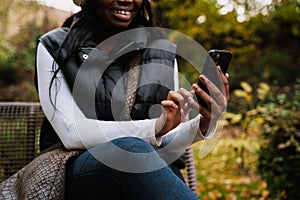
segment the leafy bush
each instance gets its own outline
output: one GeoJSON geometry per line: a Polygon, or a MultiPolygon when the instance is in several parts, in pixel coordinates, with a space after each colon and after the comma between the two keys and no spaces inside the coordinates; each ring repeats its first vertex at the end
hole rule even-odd
{"type": "Polygon", "coordinates": [[[15,82],[17,81],[17,77],[13,75],[16,73],[16,70],[13,65],[15,58],[15,51],[11,44],[4,40],[5,39],[0,38],[0,87],[4,85],[8,85],[10,83],[15,82]]]}
{"type": "Polygon", "coordinates": [[[298,189],[300,182],[300,117],[299,113],[300,107],[300,80],[298,80],[291,94],[280,93],[279,95],[270,96],[270,101],[265,105],[263,110],[259,113],[265,120],[262,127],[263,135],[265,140],[259,153],[259,157],[258,170],[261,175],[266,181],[268,185],[268,189],[270,193],[270,197],[278,199],[300,199],[300,190],[298,189]]]}
{"type": "Polygon", "coordinates": [[[260,139],[261,147],[258,152],[259,156],[257,168],[260,175],[266,182],[269,193],[269,197],[273,199],[300,199],[300,191],[297,187],[300,183],[300,117],[299,113],[300,109],[300,79],[298,79],[295,85],[291,87],[280,88],[276,87],[271,87],[265,83],[260,83],[258,87],[255,91],[247,82],[241,82],[241,89],[235,90],[234,95],[239,98],[239,103],[242,104],[242,109],[237,113],[228,113],[227,117],[231,124],[239,124],[242,128],[242,134],[247,136],[255,131],[261,135],[260,139]]]}
{"type": "Polygon", "coordinates": [[[34,87],[34,72],[35,60],[36,42],[38,37],[43,33],[38,26],[33,23],[35,22],[29,22],[19,28],[23,34],[18,34],[9,38],[0,38],[0,93],[2,94],[0,97],[0,101],[37,101],[38,99],[37,94],[34,87]]]}

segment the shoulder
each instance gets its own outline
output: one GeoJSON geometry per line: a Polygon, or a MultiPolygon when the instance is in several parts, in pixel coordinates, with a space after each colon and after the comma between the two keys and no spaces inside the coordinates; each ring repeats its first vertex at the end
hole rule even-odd
{"type": "Polygon", "coordinates": [[[158,38],[151,40],[148,45],[148,48],[160,49],[163,50],[175,53],[177,48],[177,45],[173,43],[166,39],[162,38],[158,38]]]}
{"type": "Polygon", "coordinates": [[[166,59],[172,60],[176,58],[175,57],[177,50],[177,45],[170,41],[167,36],[168,34],[165,30],[160,28],[161,27],[156,27],[148,29],[148,37],[146,55],[149,56],[166,59]]]}
{"type": "Polygon", "coordinates": [[[169,37],[170,35],[169,31],[164,28],[158,27],[150,27],[152,28],[147,28],[148,40],[147,44],[148,48],[151,48],[163,50],[170,52],[175,53],[177,49],[177,45],[174,43],[170,41],[169,37]]]}
{"type": "Polygon", "coordinates": [[[176,55],[177,46],[173,43],[166,39],[162,38],[156,38],[149,41],[149,42],[146,49],[144,51],[143,58],[147,59],[151,59],[154,60],[155,63],[158,62],[160,63],[162,59],[171,63],[169,64],[173,66],[176,55]]]}
{"type": "Polygon", "coordinates": [[[57,28],[48,32],[40,37],[39,40],[39,41],[44,43],[51,42],[58,43],[63,41],[68,33],[69,29],[70,28],[57,28]]]}
{"type": "Polygon", "coordinates": [[[53,30],[48,32],[40,37],[38,40],[38,42],[42,43],[43,45],[54,58],[55,56],[55,54],[65,39],[68,33],[69,29],[70,28],[57,28],[53,30]]]}

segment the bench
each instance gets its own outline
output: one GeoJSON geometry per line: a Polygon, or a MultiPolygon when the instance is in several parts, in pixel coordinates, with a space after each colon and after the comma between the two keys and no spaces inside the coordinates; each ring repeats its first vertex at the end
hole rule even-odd
{"type": "MultiPolygon", "coordinates": [[[[4,181],[7,178],[12,175],[32,160],[34,159],[39,152],[39,137],[41,124],[44,118],[44,115],[40,103],[36,102],[0,102],[0,173],[0,182],[4,181]]],[[[189,187],[198,195],[198,191],[194,161],[194,157],[192,148],[191,146],[186,149],[185,156],[187,166],[183,172],[189,187]]]]}

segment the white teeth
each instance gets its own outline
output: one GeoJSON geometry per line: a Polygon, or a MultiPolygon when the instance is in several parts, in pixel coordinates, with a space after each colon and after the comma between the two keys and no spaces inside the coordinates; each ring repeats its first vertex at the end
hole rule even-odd
{"type": "Polygon", "coordinates": [[[126,15],[130,15],[130,12],[129,11],[119,10],[115,10],[114,12],[119,14],[126,15]]]}

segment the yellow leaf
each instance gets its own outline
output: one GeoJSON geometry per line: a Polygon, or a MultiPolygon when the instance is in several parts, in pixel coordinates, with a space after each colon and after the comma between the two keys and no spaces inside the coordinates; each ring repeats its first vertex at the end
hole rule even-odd
{"type": "Polygon", "coordinates": [[[230,112],[226,112],[225,117],[227,119],[233,118],[231,117],[237,114],[230,112]]]}
{"type": "Polygon", "coordinates": [[[235,96],[246,99],[249,103],[250,102],[252,101],[252,95],[248,93],[243,90],[237,89],[238,90],[234,90],[234,92],[233,92],[235,96]]]}
{"type": "Polygon", "coordinates": [[[269,195],[269,191],[267,190],[263,190],[262,193],[262,197],[267,197],[269,195]]]}
{"type": "Polygon", "coordinates": [[[269,91],[270,91],[270,88],[268,84],[264,83],[260,83],[259,86],[258,90],[257,88],[257,94],[258,92],[257,97],[261,100],[265,100],[269,91]]]}
{"type": "Polygon", "coordinates": [[[257,111],[262,113],[267,112],[267,108],[261,106],[257,106],[256,111],[257,109],[257,111]]]}
{"type": "Polygon", "coordinates": [[[232,118],[231,119],[231,123],[233,124],[237,123],[241,121],[243,117],[242,118],[242,114],[238,114],[236,115],[232,118]]]}
{"type": "Polygon", "coordinates": [[[234,90],[234,95],[238,97],[246,98],[246,97],[248,94],[243,90],[236,89],[238,90],[234,90]]]}
{"type": "Polygon", "coordinates": [[[246,91],[248,93],[252,93],[253,90],[252,89],[251,85],[248,83],[244,81],[243,80],[240,84],[244,91],[246,91]]]}
{"type": "Polygon", "coordinates": [[[259,88],[260,88],[265,91],[268,92],[270,91],[270,86],[266,83],[263,82],[259,84],[259,88]]]}
{"type": "Polygon", "coordinates": [[[226,114],[226,118],[229,119],[230,119],[230,123],[233,124],[239,123],[242,119],[243,115],[242,117],[242,114],[227,113],[226,114]]]}
{"type": "Polygon", "coordinates": [[[257,113],[258,113],[256,109],[252,109],[252,110],[247,111],[246,115],[249,116],[257,115],[257,113]]]}
{"type": "Polygon", "coordinates": [[[255,123],[259,124],[263,124],[265,122],[265,118],[261,117],[257,117],[259,118],[255,118],[254,121],[255,123]]]}
{"type": "Polygon", "coordinates": [[[267,93],[263,90],[259,88],[257,90],[257,98],[261,100],[265,100],[266,96],[267,93]]]}

